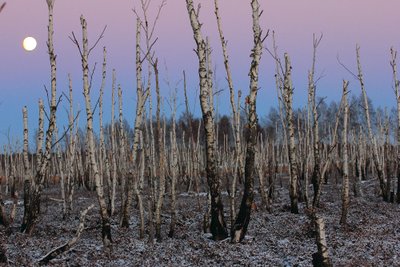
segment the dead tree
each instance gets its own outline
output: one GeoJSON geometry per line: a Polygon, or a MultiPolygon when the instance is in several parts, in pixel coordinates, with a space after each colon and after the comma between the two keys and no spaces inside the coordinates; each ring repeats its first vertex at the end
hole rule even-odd
{"type": "Polygon", "coordinates": [[[210,228],[214,240],[218,240],[225,239],[228,235],[223,210],[223,206],[220,191],[220,180],[217,174],[215,152],[215,127],[213,114],[214,107],[210,104],[212,101],[212,88],[209,87],[209,82],[207,60],[207,44],[201,33],[201,25],[199,21],[198,14],[194,8],[193,0],[186,0],[187,9],[191,25],[193,32],[193,36],[197,46],[196,52],[198,57],[199,64],[199,68],[198,72],[199,76],[200,98],[200,102],[203,116],[205,135],[206,133],[206,167],[207,179],[211,196],[211,224],[210,228]]]}
{"type": "MultiPolygon", "coordinates": [[[[131,161],[135,163],[136,161],[139,145],[139,139],[142,125],[143,117],[144,106],[149,95],[150,91],[143,88],[142,79],[142,63],[140,45],[141,27],[141,23],[139,18],[137,18],[136,35],[136,90],[137,96],[136,113],[135,117],[133,143],[131,154],[133,159],[131,161]]],[[[130,211],[133,199],[134,189],[139,198],[141,198],[140,192],[137,188],[138,179],[128,179],[127,185],[126,196],[126,202],[122,209],[123,214],[122,225],[124,227],[129,227],[129,221],[130,211]]],[[[139,210],[144,210],[141,206],[139,210]]],[[[139,204],[143,203],[140,200],[139,204]]]]}
{"type": "Polygon", "coordinates": [[[224,63],[227,79],[230,95],[230,101],[232,113],[232,118],[233,122],[232,125],[234,133],[235,147],[235,169],[233,173],[233,177],[231,182],[230,197],[230,211],[231,225],[233,225],[236,214],[236,206],[235,202],[236,196],[236,188],[237,178],[242,179],[243,173],[243,165],[242,147],[240,127],[240,91],[239,93],[238,102],[236,107],[235,100],[235,93],[231,71],[229,62],[229,58],[227,48],[227,42],[224,36],[221,24],[221,19],[219,13],[218,0],[214,0],[215,12],[219,34],[221,43],[224,60],[224,63]]]}
{"type": "Polygon", "coordinates": [[[156,223],[156,237],[158,241],[161,241],[161,209],[162,209],[165,192],[166,183],[165,172],[165,162],[166,160],[164,142],[164,130],[161,126],[161,120],[160,116],[161,102],[159,79],[158,60],[156,59],[153,65],[155,75],[156,83],[157,106],[156,111],[156,118],[158,138],[157,139],[157,143],[159,155],[158,160],[158,171],[159,183],[158,198],[157,198],[155,215],[156,223]]]}
{"type": "Polygon", "coordinates": [[[116,155],[117,151],[116,144],[115,119],[115,95],[116,79],[115,68],[112,73],[112,97],[111,99],[112,103],[111,112],[111,129],[110,133],[111,137],[110,136],[111,148],[111,184],[113,185],[109,185],[109,191],[110,213],[111,217],[114,214],[115,210],[115,204],[117,177],[117,166],[116,155]]]}
{"type": "MultiPolygon", "coordinates": [[[[118,152],[119,158],[119,173],[121,177],[120,179],[121,183],[121,191],[124,193],[129,190],[127,185],[131,179],[130,175],[128,175],[128,171],[127,160],[128,156],[126,144],[127,140],[126,132],[124,127],[123,110],[123,102],[122,89],[120,85],[118,85],[118,93],[117,91],[118,96],[119,124],[119,137],[118,135],[119,143],[119,148],[118,152]]],[[[122,227],[129,227],[129,216],[125,217],[125,213],[121,213],[121,221],[120,223],[122,227]]],[[[124,210],[124,207],[127,203],[127,195],[122,194],[121,204],[122,206],[122,210],[124,210]]]]}
{"type": "Polygon", "coordinates": [[[373,161],[376,169],[381,191],[382,197],[384,201],[389,201],[389,197],[387,194],[385,176],[383,169],[381,159],[380,161],[376,138],[374,136],[372,131],[370,115],[369,109],[368,98],[366,93],[360,59],[360,48],[357,44],[356,49],[356,54],[358,71],[358,75],[357,77],[359,81],[363,97],[365,114],[367,123],[368,132],[368,136],[372,146],[372,151],[373,161]]]}
{"type": "Polygon", "coordinates": [[[99,109],[99,126],[100,130],[99,134],[100,144],[99,163],[101,180],[106,182],[107,186],[108,212],[111,217],[114,208],[112,207],[113,203],[112,187],[113,185],[111,179],[110,166],[108,157],[106,151],[104,136],[103,121],[103,97],[106,79],[106,58],[107,52],[105,46],[103,49],[103,55],[102,76],[102,80],[100,89],[100,93],[98,105],[99,109]]]}
{"type": "Polygon", "coordinates": [[[176,107],[177,109],[176,100],[176,90],[172,97],[172,128],[170,137],[171,153],[170,151],[171,165],[171,220],[170,227],[168,237],[173,237],[175,232],[176,218],[177,211],[176,210],[176,189],[177,179],[178,157],[178,151],[176,137],[176,107]]]}
{"type": "Polygon", "coordinates": [[[392,68],[393,76],[394,88],[397,104],[397,120],[398,118],[397,124],[398,122],[397,129],[397,145],[396,143],[397,149],[397,194],[396,199],[397,197],[397,203],[400,203],[400,90],[400,81],[398,80],[397,73],[397,51],[395,51],[392,47],[391,50],[391,59],[390,63],[392,68]]]}
{"type": "Polygon", "coordinates": [[[285,60],[285,67],[283,87],[283,95],[282,95],[286,112],[286,116],[288,135],[288,145],[289,143],[288,151],[289,155],[290,187],[289,194],[290,192],[291,210],[292,213],[298,213],[298,186],[297,182],[298,178],[298,172],[296,152],[296,147],[294,127],[293,109],[292,108],[293,92],[294,88],[293,88],[291,75],[292,69],[289,56],[286,52],[284,56],[285,60]]]}
{"type": "Polygon", "coordinates": [[[47,43],[50,60],[50,65],[51,71],[50,76],[51,80],[50,109],[48,128],[46,132],[45,149],[43,153],[40,153],[39,164],[33,181],[26,180],[24,186],[24,194],[28,194],[24,198],[29,199],[26,204],[24,202],[24,215],[21,227],[21,231],[28,234],[32,233],[40,212],[40,205],[41,195],[45,180],[45,175],[51,158],[53,134],[55,128],[57,107],[56,86],[56,56],[54,51],[53,38],[54,31],[53,28],[53,14],[54,0],[47,0],[49,25],[48,26],[48,39],[47,43]]]}
{"type": "Polygon", "coordinates": [[[314,223],[315,221],[316,233],[316,242],[318,250],[317,252],[312,255],[313,259],[312,262],[314,267],[331,267],[333,266],[329,257],[329,253],[326,239],[325,224],[323,219],[318,217],[315,214],[314,223]]]}
{"type": "MultiPolygon", "coordinates": [[[[24,128],[23,133],[23,151],[24,179],[24,206],[27,210],[31,208],[30,200],[31,202],[30,195],[32,177],[30,173],[28,154],[29,150],[28,146],[29,142],[28,135],[28,117],[27,108],[26,105],[23,109],[23,124],[24,128]]],[[[5,225],[7,224],[7,221],[4,221],[5,225]]]]}
{"type": "MultiPolygon", "coordinates": [[[[76,155],[77,131],[78,129],[77,124],[74,129],[74,119],[73,100],[72,79],[70,74],[69,77],[69,97],[67,98],[69,102],[69,141],[67,150],[66,165],[66,169],[67,173],[65,183],[62,180],[62,190],[64,191],[63,196],[63,209],[64,217],[68,216],[72,210],[73,204],[73,198],[75,187],[75,182],[76,178],[74,176],[75,172],[74,171],[74,167],[76,155]]],[[[79,116],[79,111],[77,117],[79,116]]]]}
{"type": "Polygon", "coordinates": [[[260,6],[258,0],[251,0],[253,28],[253,47],[251,55],[252,60],[249,73],[250,79],[249,94],[247,98],[248,108],[248,118],[247,127],[249,131],[246,142],[247,142],[247,146],[245,164],[245,173],[244,191],[239,211],[234,224],[231,229],[231,238],[232,242],[239,242],[243,240],[247,231],[248,225],[250,220],[251,210],[254,198],[254,179],[255,159],[257,140],[257,128],[258,120],[256,110],[256,103],[258,87],[259,73],[259,67],[262,51],[263,41],[267,38],[262,36],[262,32],[259,21],[262,11],[260,10],[260,6]]]}
{"type": "Polygon", "coordinates": [[[99,168],[95,153],[96,149],[93,128],[93,113],[90,94],[91,86],[89,79],[89,57],[90,53],[95,47],[103,36],[105,28],[96,42],[93,47],[89,48],[88,44],[87,29],[87,22],[82,15],[80,19],[82,30],[82,48],[80,45],[73,32],[72,35],[72,40],[77,47],[81,56],[83,77],[83,92],[85,100],[86,113],[87,117],[87,146],[89,157],[90,167],[94,179],[98,201],[100,209],[100,213],[102,221],[102,234],[103,244],[106,248],[110,247],[112,242],[111,235],[110,217],[108,213],[107,206],[104,195],[104,188],[102,178],[99,172],[99,168]]]}
{"type": "Polygon", "coordinates": [[[313,37],[313,53],[312,66],[308,78],[309,109],[311,111],[313,118],[312,120],[313,124],[312,130],[313,132],[313,148],[314,162],[314,166],[311,178],[314,190],[314,201],[315,201],[317,193],[319,189],[319,181],[321,172],[320,167],[321,163],[320,156],[320,152],[319,145],[320,147],[319,133],[318,114],[317,110],[316,95],[315,69],[316,59],[316,52],[322,38],[322,34],[319,39],[316,39],[315,34],[313,37]]]}
{"type": "Polygon", "coordinates": [[[348,82],[343,80],[343,106],[344,110],[343,123],[342,142],[343,148],[343,154],[342,158],[343,162],[343,171],[342,194],[342,207],[340,223],[341,224],[345,225],[346,223],[349,205],[349,166],[348,143],[348,127],[349,107],[347,99],[348,87],[348,82]]]}

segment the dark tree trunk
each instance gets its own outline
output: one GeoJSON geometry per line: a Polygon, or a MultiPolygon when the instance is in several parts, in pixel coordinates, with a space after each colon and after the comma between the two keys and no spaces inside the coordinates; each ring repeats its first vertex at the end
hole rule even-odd
{"type": "Polygon", "coordinates": [[[244,193],[242,199],[239,212],[236,219],[234,224],[231,229],[231,237],[232,241],[237,242],[241,242],[244,238],[247,231],[248,226],[250,219],[251,212],[251,208],[254,198],[254,191],[253,193],[254,185],[254,178],[253,173],[255,162],[255,150],[257,130],[255,126],[255,128],[251,128],[251,130],[247,140],[248,145],[246,154],[245,169],[244,193]]]}
{"type": "Polygon", "coordinates": [[[260,6],[257,0],[252,0],[251,2],[253,23],[253,30],[254,46],[252,50],[252,61],[249,74],[250,78],[250,92],[246,99],[248,106],[248,125],[249,133],[247,137],[247,147],[245,163],[245,171],[244,192],[240,207],[240,209],[234,224],[231,228],[231,238],[232,242],[241,242],[245,237],[250,219],[251,211],[251,207],[253,203],[254,195],[254,178],[253,174],[255,167],[255,156],[257,140],[257,122],[258,120],[256,110],[256,103],[258,87],[259,64],[260,62],[262,51],[262,32],[259,24],[260,10],[259,11],[260,6]]]}

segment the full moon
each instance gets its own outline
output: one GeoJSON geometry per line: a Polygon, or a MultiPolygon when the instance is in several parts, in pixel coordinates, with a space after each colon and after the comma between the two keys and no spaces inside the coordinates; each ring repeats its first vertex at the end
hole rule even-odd
{"type": "Polygon", "coordinates": [[[37,44],[37,40],[36,42],[35,38],[31,37],[26,37],[23,41],[23,48],[27,51],[32,51],[36,48],[37,44]]]}

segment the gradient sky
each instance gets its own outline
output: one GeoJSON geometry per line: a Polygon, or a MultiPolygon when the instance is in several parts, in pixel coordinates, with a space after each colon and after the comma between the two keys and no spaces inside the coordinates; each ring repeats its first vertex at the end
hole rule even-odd
{"type": "MultiPolygon", "coordinates": [[[[264,30],[275,30],[280,53],[288,52],[292,58],[295,92],[295,102],[298,107],[306,104],[307,73],[311,63],[312,43],[312,33],[324,34],[318,53],[317,74],[325,74],[318,84],[318,96],[327,96],[329,100],[340,98],[342,78],[349,79],[352,92],[359,95],[360,90],[357,83],[336,61],[337,54],[350,69],[355,69],[355,44],[360,44],[367,91],[376,106],[391,106],[395,104],[389,60],[389,50],[391,45],[400,51],[400,0],[375,1],[369,0],[305,0],[301,1],[285,0],[259,0],[264,12],[260,23],[264,30]]],[[[72,73],[76,108],[83,108],[80,59],[76,48],[68,37],[73,30],[80,38],[80,14],[84,15],[88,21],[89,39],[93,43],[106,24],[107,28],[105,36],[91,56],[91,63],[99,62],[92,94],[95,98],[99,87],[102,56],[102,47],[106,45],[108,52],[108,75],[114,67],[117,71],[117,79],[124,91],[124,115],[132,126],[135,112],[135,78],[134,53],[136,20],[131,8],[139,8],[139,1],[80,0],[56,0],[54,9],[55,47],[57,58],[58,92],[67,92],[68,86],[67,74],[72,73]]],[[[45,98],[44,84],[49,88],[49,62],[47,52],[47,1],[8,0],[5,8],[0,15],[0,145],[7,143],[8,129],[13,143],[22,137],[22,106],[28,105],[30,136],[37,126],[37,102],[40,97],[45,98]],[[38,48],[32,52],[25,52],[22,48],[22,39],[27,36],[34,36],[38,42],[38,48]]],[[[187,73],[190,97],[197,113],[199,109],[196,93],[198,80],[196,54],[192,51],[195,47],[184,0],[167,0],[167,4],[163,9],[156,32],[159,40],[154,48],[159,59],[163,94],[167,99],[171,90],[164,82],[168,79],[173,86],[181,79],[183,69],[187,73]]],[[[235,86],[247,95],[249,80],[247,76],[250,62],[249,56],[252,43],[250,0],[220,0],[220,9],[224,31],[228,44],[235,86]]],[[[200,18],[203,23],[203,34],[210,36],[217,73],[218,87],[225,90],[219,98],[220,113],[229,114],[228,93],[213,7],[213,0],[201,0],[202,5],[200,18]]],[[[273,74],[274,64],[270,55],[265,51],[262,58],[258,112],[261,118],[277,103],[273,74]]],[[[110,121],[110,104],[111,80],[109,74],[105,96],[105,120],[110,121]]],[[[59,110],[60,128],[65,126],[67,101],[63,101],[59,110]]],[[[152,0],[151,17],[162,0],[152,0]]],[[[181,82],[178,86],[178,103],[183,103],[181,82]]],[[[265,45],[271,48],[271,38],[267,38],[265,45]]],[[[80,121],[82,126],[85,119],[83,112],[80,121]]],[[[166,103],[165,108],[168,113],[169,108],[166,103]]]]}

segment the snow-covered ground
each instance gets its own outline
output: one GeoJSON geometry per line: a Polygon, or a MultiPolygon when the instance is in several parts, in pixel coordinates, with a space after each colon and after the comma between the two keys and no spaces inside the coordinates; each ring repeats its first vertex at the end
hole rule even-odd
{"type": "MultiPolygon", "coordinates": [[[[86,228],[77,244],[68,252],[51,261],[49,266],[311,266],[312,254],[316,252],[315,237],[302,204],[299,215],[291,214],[288,210],[288,191],[279,187],[272,212],[256,211],[252,215],[247,238],[240,244],[232,244],[227,240],[217,242],[210,240],[209,235],[202,232],[203,211],[198,211],[197,198],[194,194],[180,194],[178,198],[178,220],[175,238],[167,238],[169,223],[168,200],[163,213],[163,241],[150,244],[147,237],[141,241],[138,237],[137,210],[133,210],[130,229],[121,229],[118,225],[119,214],[115,215],[112,221],[113,249],[111,253],[104,253],[102,247],[100,221],[98,210],[92,209],[86,218],[86,228]]],[[[325,219],[329,252],[334,266],[400,266],[400,210],[398,204],[384,203],[378,196],[374,196],[376,181],[368,181],[362,184],[365,197],[351,200],[347,227],[339,226],[340,212],[340,185],[326,185],[321,199],[322,203],[319,215],[325,219]]],[[[79,211],[97,201],[93,192],[86,192],[78,190],[73,215],[67,220],[62,219],[61,204],[49,198],[59,198],[57,188],[45,191],[42,203],[42,217],[33,235],[29,236],[19,233],[18,227],[22,218],[22,202],[18,208],[18,219],[7,231],[2,225],[0,230],[11,266],[30,266],[54,247],[62,244],[74,236],[79,220],[79,211]]],[[[225,205],[226,219],[229,225],[229,205],[225,205]]],[[[206,195],[201,193],[200,199],[203,204],[206,200],[206,195]]]]}

